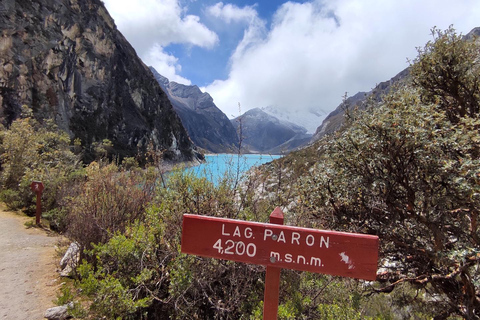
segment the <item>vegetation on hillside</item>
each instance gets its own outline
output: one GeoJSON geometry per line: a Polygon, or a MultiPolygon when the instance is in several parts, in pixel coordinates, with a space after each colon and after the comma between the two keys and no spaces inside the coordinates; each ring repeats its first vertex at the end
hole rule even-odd
{"type": "Polygon", "coordinates": [[[480,95],[479,44],[473,41],[465,41],[451,28],[445,31],[433,30],[433,40],[420,49],[417,58],[412,62],[410,80],[385,96],[381,102],[370,101],[365,111],[347,109],[346,123],[340,131],[307,148],[257,169],[240,182],[236,175],[226,177],[216,185],[182,170],[171,172],[165,181],[156,164],[140,169],[133,159],[125,159],[121,165],[106,161],[107,150],[99,145],[98,159],[84,168],[78,160],[81,152],[78,141],[73,143],[50,122],[41,124],[31,119],[26,108],[23,117],[1,132],[2,198],[10,207],[31,210],[33,196],[28,186],[32,180],[43,180],[46,187],[44,195],[51,224],[81,245],[83,261],[75,276],[75,293],[64,290],[64,300],[75,300],[74,312],[79,317],[117,319],[261,319],[265,267],[181,254],[180,247],[182,214],[189,213],[266,222],[274,207],[281,206],[286,213],[286,224],[373,234],[380,236],[380,267],[376,283],[289,270],[282,270],[279,319],[414,319],[480,318],[480,254],[478,220],[480,193],[480,95]]]}
{"type": "Polygon", "coordinates": [[[402,284],[408,283],[419,292],[416,301],[423,300],[440,320],[454,314],[467,319],[480,318],[480,293],[478,208],[480,203],[480,130],[479,43],[465,41],[451,29],[444,31],[433,30],[434,40],[419,50],[418,57],[412,62],[410,82],[386,95],[380,104],[371,101],[366,111],[347,110],[347,122],[341,131],[321,141],[308,151],[316,164],[306,167],[295,153],[282,161],[297,162],[296,171],[301,171],[295,182],[292,211],[302,219],[315,217],[314,221],[322,228],[377,234],[381,241],[382,272],[378,277],[380,285],[374,292],[390,293],[402,284]]]}

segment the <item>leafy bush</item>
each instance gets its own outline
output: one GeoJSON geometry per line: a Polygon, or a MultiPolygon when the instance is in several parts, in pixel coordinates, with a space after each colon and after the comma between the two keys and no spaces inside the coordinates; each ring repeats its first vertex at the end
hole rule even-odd
{"type": "Polygon", "coordinates": [[[55,208],[58,200],[61,187],[68,182],[71,174],[80,168],[79,158],[70,151],[70,140],[67,134],[58,129],[52,120],[45,120],[42,124],[30,117],[30,110],[24,105],[23,112],[25,117],[14,121],[8,130],[2,130],[0,138],[1,142],[0,146],[2,170],[0,177],[2,189],[1,198],[10,209],[23,209],[29,214],[35,214],[35,196],[30,189],[31,182],[35,180],[42,181],[45,187],[42,198],[42,206],[45,211],[55,208]]]}
{"type": "MultiPolygon", "coordinates": [[[[169,177],[166,188],[159,188],[156,198],[143,214],[136,215],[134,221],[126,219],[125,228],[118,228],[109,237],[93,239],[92,249],[86,252],[89,263],[84,263],[80,271],[81,279],[80,286],[86,294],[91,294],[93,301],[91,312],[100,316],[120,316],[126,318],[137,318],[144,316],[150,319],[176,318],[180,319],[194,315],[200,318],[211,319],[237,319],[244,314],[249,314],[263,296],[262,277],[263,267],[189,256],[180,253],[180,239],[183,213],[190,213],[216,215],[214,213],[230,215],[237,211],[232,201],[224,195],[225,189],[221,187],[216,187],[205,179],[197,178],[191,173],[174,172],[169,177]]],[[[113,212],[109,208],[96,201],[98,212],[113,212]]],[[[95,194],[105,199],[104,190],[95,189],[95,194]]],[[[85,237],[86,229],[77,234],[85,237]]],[[[87,204],[81,207],[88,212],[89,206],[87,204]]],[[[76,228],[86,228],[78,223],[76,228]]],[[[92,181],[93,186],[99,182],[92,181]]]]}
{"type": "Polygon", "coordinates": [[[0,201],[1,201],[5,203],[8,209],[13,210],[18,210],[24,207],[25,204],[19,192],[15,190],[9,189],[5,189],[0,192],[0,201]]]}

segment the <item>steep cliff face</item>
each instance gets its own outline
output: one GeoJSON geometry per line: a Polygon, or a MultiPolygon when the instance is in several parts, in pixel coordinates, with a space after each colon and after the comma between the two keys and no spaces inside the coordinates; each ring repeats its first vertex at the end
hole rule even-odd
{"type": "Polygon", "coordinates": [[[242,138],[242,149],[245,149],[245,152],[279,154],[288,152],[309,142],[311,135],[306,133],[306,129],[295,124],[286,121],[282,121],[257,108],[248,111],[231,121],[239,132],[242,138]]]}
{"type": "Polygon", "coordinates": [[[238,148],[238,137],[235,129],[228,118],[214,103],[212,98],[208,93],[204,93],[196,86],[189,86],[171,82],[166,78],[161,75],[152,67],[149,67],[162,88],[167,94],[174,108],[188,132],[191,139],[198,146],[208,151],[216,153],[226,153],[234,151],[238,148]]]}
{"type": "Polygon", "coordinates": [[[91,160],[93,155],[93,143],[108,139],[112,141],[116,155],[120,157],[133,156],[146,151],[149,146],[158,151],[163,151],[165,159],[175,161],[192,160],[197,157],[193,145],[168,99],[149,70],[140,60],[131,46],[117,29],[113,21],[100,0],[1,0],[0,5],[0,92],[0,121],[7,126],[19,114],[21,104],[31,106],[37,119],[54,118],[58,126],[69,133],[72,138],[80,138],[85,149],[85,161],[91,160]]]}

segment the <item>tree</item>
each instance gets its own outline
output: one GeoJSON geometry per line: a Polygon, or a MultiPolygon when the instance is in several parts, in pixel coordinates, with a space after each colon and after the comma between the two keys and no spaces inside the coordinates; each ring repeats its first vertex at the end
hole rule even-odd
{"type": "Polygon", "coordinates": [[[429,41],[424,48],[419,48],[417,57],[414,61],[411,70],[414,85],[419,88],[423,102],[435,104],[446,113],[451,122],[455,122],[464,117],[478,117],[480,110],[480,81],[478,77],[480,65],[478,59],[478,44],[475,39],[467,41],[451,27],[445,31],[434,28],[432,31],[433,41],[429,41]]]}
{"type": "Polygon", "coordinates": [[[479,95],[478,80],[480,74],[478,66],[479,50],[475,43],[466,43],[450,29],[444,33],[439,32],[435,42],[427,44],[426,49],[420,51],[412,70],[412,82],[386,96],[380,106],[372,105],[363,112],[353,112],[345,128],[332,139],[322,141],[319,147],[321,159],[303,180],[299,204],[315,215],[323,227],[380,235],[381,255],[385,268],[378,278],[385,285],[376,292],[390,292],[400,283],[409,282],[429,295],[432,307],[440,319],[456,314],[468,319],[480,319],[480,274],[478,270],[480,259],[479,232],[477,222],[480,193],[480,160],[478,156],[480,145],[479,95]],[[440,77],[443,82],[435,82],[440,77]],[[316,186],[312,193],[312,185],[316,186]]]}

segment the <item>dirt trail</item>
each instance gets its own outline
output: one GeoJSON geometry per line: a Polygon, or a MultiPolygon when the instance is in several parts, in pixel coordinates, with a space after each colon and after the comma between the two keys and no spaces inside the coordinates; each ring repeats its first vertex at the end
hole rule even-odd
{"type": "Polygon", "coordinates": [[[0,205],[0,320],[32,320],[43,319],[44,312],[55,305],[52,301],[56,299],[56,293],[61,281],[56,270],[58,262],[55,246],[59,242],[59,237],[49,236],[44,230],[37,228],[26,228],[24,223],[33,219],[16,214],[4,211],[4,207],[0,205]]]}

